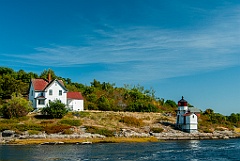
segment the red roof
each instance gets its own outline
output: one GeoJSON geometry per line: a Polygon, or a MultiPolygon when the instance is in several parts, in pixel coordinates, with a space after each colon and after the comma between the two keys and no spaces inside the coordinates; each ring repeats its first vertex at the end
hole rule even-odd
{"type": "Polygon", "coordinates": [[[72,99],[76,99],[83,100],[83,97],[81,93],[79,92],[67,92],[67,98],[72,99]]]}
{"type": "MultiPolygon", "coordinates": [[[[48,81],[44,79],[39,78],[37,79],[32,79],[32,83],[35,91],[43,91],[47,86],[51,84],[54,80],[53,80],[50,82],[48,82],[48,81]]],[[[62,80],[57,80],[62,86],[63,87],[65,88],[64,84],[62,80]]]]}
{"type": "Polygon", "coordinates": [[[43,79],[32,79],[32,83],[34,88],[34,90],[39,91],[43,91],[48,84],[49,83],[45,80],[43,79]]]}
{"type": "Polygon", "coordinates": [[[193,113],[186,113],[182,116],[189,116],[193,113]]]}

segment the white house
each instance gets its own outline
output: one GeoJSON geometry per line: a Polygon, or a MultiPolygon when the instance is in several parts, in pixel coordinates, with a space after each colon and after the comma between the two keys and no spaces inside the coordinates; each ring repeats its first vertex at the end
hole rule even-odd
{"type": "Polygon", "coordinates": [[[84,101],[82,96],[80,92],[70,92],[65,88],[64,83],[60,80],[54,79],[56,80],[51,80],[49,75],[49,80],[41,79],[32,79],[30,84],[29,93],[29,99],[32,103],[34,109],[39,109],[47,106],[47,105],[50,101],[59,100],[66,105],[67,108],[74,111],[83,111],[84,109],[84,101]]]}
{"type": "Polygon", "coordinates": [[[182,97],[183,98],[179,101],[178,102],[178,108],[177,112],[176,127],[177,127],[183,131],[190,132],[196,132],[198,129],[198,118],[200,115],[200,110],[199,110],[196,108],[192,107],[188,107],[188,102],[182,97]]]}

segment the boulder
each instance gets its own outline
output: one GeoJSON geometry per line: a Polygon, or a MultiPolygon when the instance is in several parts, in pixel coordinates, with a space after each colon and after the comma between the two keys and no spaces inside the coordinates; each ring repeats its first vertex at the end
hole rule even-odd
{"type": "Polygon", "coordinates": [[[2,137],[14,137],[15,131],[11,130],[4,130],[2,133],[2,137]]]}

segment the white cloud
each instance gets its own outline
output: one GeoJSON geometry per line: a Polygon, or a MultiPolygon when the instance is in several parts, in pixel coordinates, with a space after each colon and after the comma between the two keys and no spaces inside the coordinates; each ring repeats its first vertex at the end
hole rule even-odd
{"type": "MultiPolygon", "coordinates": [[[[166,30],[156,27],[133,27],[112,29],[108,31],[98,30],[95,31],[101,38],[91,36],[91,40],[87,46],[66,46],[52,45],[49,47],[43,47],[35,48],[36,52],[29,55],[14,55],[21,61],[31,64],[40,64],[43,66],[53,66],[57,67],[92,64],[108,64],[109,68],[105,73],[98,73],[113,78],[117,78],[133,80],[135,79],[142,80],[156,80],[184,75],[189,75],[196,72],[201,72],[223,68],[231,66],[240,65],[239,58],[240,22],[240,14],[237,9],[228,17],[218,17],[211,22],[211,26],[205,26],[195,31],[182,31],[166,30]]],[[[13,55],[8,56],[13,58],[13,55]]]]}

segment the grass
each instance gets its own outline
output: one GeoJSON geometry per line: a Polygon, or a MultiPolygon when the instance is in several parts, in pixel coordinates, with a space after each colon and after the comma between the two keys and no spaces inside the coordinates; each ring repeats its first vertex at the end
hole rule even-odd
{"type": "Polygon", "coordinates": [[[101,128],[92,126],[87,126],[86,129],[86,131],[90,133],[103,135],[107,137],[113,137],[114,136],[113,131],[109,130],[105,128],[101,128]]]}
{"type": "Polygon", "coordinates": [[[68,139],[65,138],[61,139],[18,139],[14,140],[9,144],[17,144],[21,145],[32,144],[40,144],[48,142],[59,143],[57,142],[62,142],[66,144],[73,144],[80,143],[88,141],[88,142],[97,143],[127,143],[125,142],[132,143],[149,142],[156,142],[160,141],[158,139],[154,137],[138,138],[124,138],[109,137],[105,138],[88,138],[68,139]]]}
{"type": "Polygon", "coordinates": [[[238,133],[240,133],[240,128],[235,128],[234,131],[238,133]]]}
{"type": "Polygon", "coordinates": [[[63,119],[62,121],[61,119],[59,123],[62,124],[73,126],[80,126],[81,125],[81,121],[76,119],[63,119]]]}
{"type": "Polygon", "coordinates": [[[135,126],[139,127],[144,125],[143,121],[144,120],[133,117],[129,116],[125,116],[121,118],[120,121],[120,122],[124,123],[128,125],[135,126]]]}
{"type": "MultiPolygon", "coordinates": [[[[175,117],[167,117],[159,113],[153,113],[131,112],[93,111],[86,111],[82,112],[69,113],[61,119],[51,119],[35,114],[28,115],[27,117],[16,119],[8,119],[0,118],[0,132],[4,130],[13,130],[20,134],[26,130],[30,135],[37,134],[44,131],[48,134],[56,133],[69,134],[81,132],[86,128],[85,131],[93,134],[99,134],[107,136],[106,138],[102,139],[75,139],[63,140],[55,139],[51,140],[45,139],[39,139],[35,140],[31,139],[16,140],[15,143],[19,142],[19,144],[30,144],[40,142],[40,143],[45,142],[62,141],[68,143],[74,143],[86,141],[97,142],[95,143],[104,142],[114,142],[137,142],[156,141],[155,138],[120,138],[114,137],[114,132],[117,132],[122,129],[128,129],[137,132],[141,133],[145,133],[151,131],[155,133],[161,133],[166,127],[161,123],[166,121],[170,123],[175,123],[175,117]]],[[[206,121],[204,117],[201,117],[199,123],[199,132],[213,132],[216,127],[226,127],[219,124],[213,125],[206,121]]],[[[235,132],[240,132],[240,128],[235,128],[235,132]]]]}

